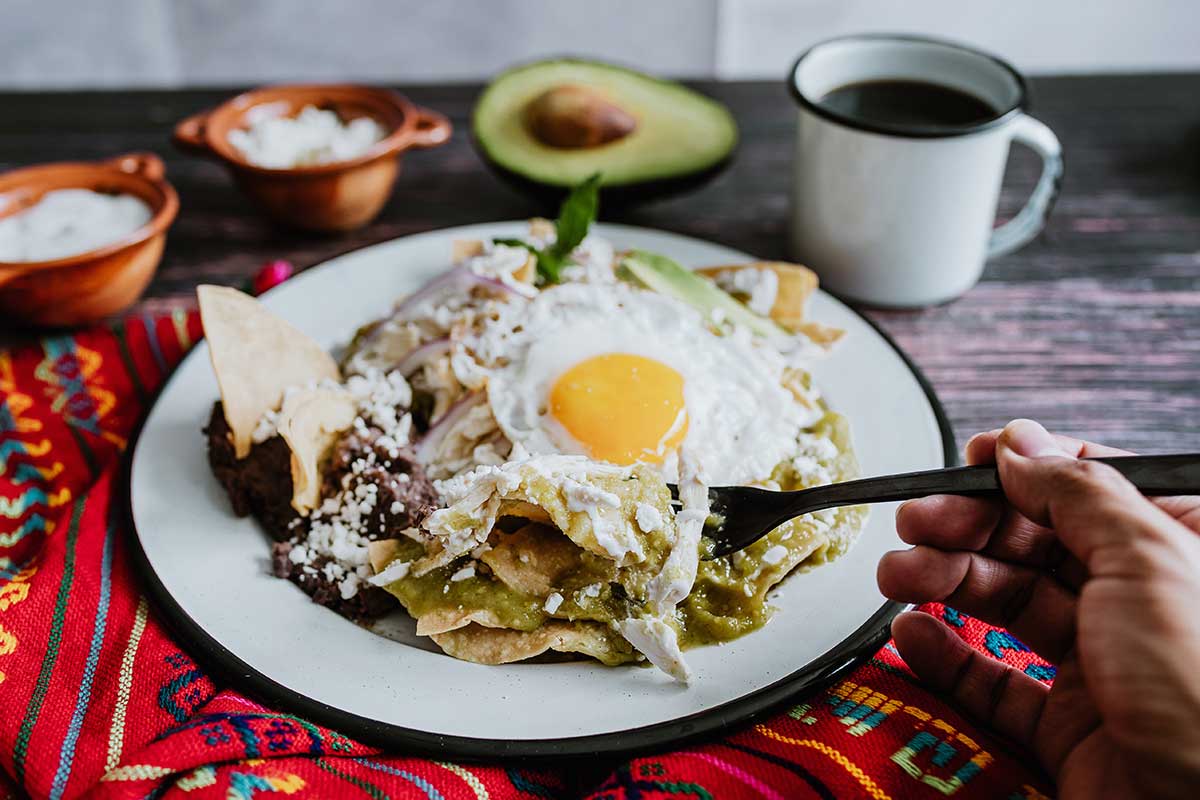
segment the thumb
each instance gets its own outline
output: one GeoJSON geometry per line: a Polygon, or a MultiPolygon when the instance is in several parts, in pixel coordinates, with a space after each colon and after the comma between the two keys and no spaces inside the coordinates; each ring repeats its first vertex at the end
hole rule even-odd
{"type": "MultiPolygon", "coordinates": [[[[1118,554],[1148,543],[1168,541],[1182,532],[1182,526],[1141,494],[1133,485],[1112,467],[1096,461],[1077,459],[1062,449],[1056,440],[1037,422],[1021,419],[1010,422],[997,439],[996,457],[1002,485],[1009,503],[1030,520],[1054,530],[1065,547],[1090,569],[1093,575],[1099,574],[1093,557],[1100,551],[1118,554]]],[[[1120,564],[1119,558],[1105,562],[1120,564]]]]}

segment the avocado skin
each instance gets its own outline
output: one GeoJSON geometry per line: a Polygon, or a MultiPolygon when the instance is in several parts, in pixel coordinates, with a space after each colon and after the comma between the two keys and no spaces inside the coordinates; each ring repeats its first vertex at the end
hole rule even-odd
{"type": "MultiPolygon", "coordinates": [[[[634,69],[616,64],[584,58],[563,56],[537,60],[513,66],[496,75],[477,98],[471,114],[470,141],[482,161],[506,184],[531,198],[548,213],[555,211],[572,187],[537,180],[499,163],[491,157],[479,137],[477,118],[480,101],[496,83],[515,73],[542,66],[551,67],[558,64],[576,64],[629,74],[651,83],[660,83],[669,88],[686,87],[680,82],[656,77],[634,69]]],[[[609,209],[627,208],[664,199],[696,190],[722,173],[733,161],[740,146],[740,139],[735,128],[734,143],[723,158],[700,169],[668,177],[626,182],[617,185],[601,186],[599,193],[600,200],[609,209]]],[[[690,91],[723,108],[732,121],[732,115],[723,104],[692,89],[690,91]]]]}
{"type": "MultiPolygon", "coordinates": [[[[724,159],[700,171],[678,176],[599,188],[599,196],[603,208],[610,209],[628,208],[666,199],[698,189],[718,176],[732,163],[738,153],[735,147],[724,159]]],[[[549,216],[553,216],[571,188],[536,181],[502,166],[491,160],[474,135],[471,135],[471,142],[480,158],[493,173],[510,187],[531,198],[549,216]]]]}

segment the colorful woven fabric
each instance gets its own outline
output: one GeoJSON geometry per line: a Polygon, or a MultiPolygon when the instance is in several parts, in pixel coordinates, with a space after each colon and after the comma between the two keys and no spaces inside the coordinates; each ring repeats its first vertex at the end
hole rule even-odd
{"type": "MultiPolygon", "coordinates": [[[[1051,790],[1029,759],[977,728],[919,686],[890,646],[827,690],[797,700],[793,708],[722,740],[621,763],[530,767],[522,764],[461,765],[383,753],[287,713],[264,707],[204,673],[159,622],[140,589],[127,554],[120,462],[133,428],[170,370],[202,333],[195,314],[132,319],[117,328],[47,338],[37,346],[0,353],[0,797],[228,798],[317,797],[426,798],[430,800],[587,797],[608,800],[675,798],[930,797],[1042,798],[1051,790]]],[[[1054,671],[1009,634],[939,606],[929,606],[971,644],[1046,681],[1054,671]]]]}

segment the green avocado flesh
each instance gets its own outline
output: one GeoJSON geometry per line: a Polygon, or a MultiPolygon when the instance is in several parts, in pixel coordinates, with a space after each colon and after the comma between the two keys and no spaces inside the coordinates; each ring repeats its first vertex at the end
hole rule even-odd
{"type": "Polygon", "coordinates": [[[601,186],[620,186],[680,177],[703,171],[721,162],[732,152],[737,140],[737,126],[726,107],[676,82],[657,79],[631,70],[596,62],[560,60],[541,62],[512,69],[498,76],[480,97],[473,114],[473,134],[486,157],[500,167],[539,183],[562,187],[574,186],[595,173],[602,173],[601,186]],[[544,93],[559,86],[581,86],[591,88],[637,120],[635,129],[625,136],[597,146],[573,148],[548,146],[531,134],[526,114],[529,104],[544,93]]]}
{"type": "Polygon", "coordinates": [[[704,276],[683,267],[670,258],[641,250],[632,250],[622,258],[618,270],[620,277],[660,293],[672,296],[694,307],[711,320],[713,312],[719,312],[727,319],[744,325],[757,334],[764,336],[786,335],[786,331],[769,318],[757,314],[722,290],[704,276]]]}

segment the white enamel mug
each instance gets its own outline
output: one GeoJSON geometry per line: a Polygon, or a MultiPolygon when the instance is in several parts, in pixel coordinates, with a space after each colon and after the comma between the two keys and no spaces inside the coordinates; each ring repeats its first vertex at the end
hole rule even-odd
{"type": "Polygon", "coordinates": [[[796,61],[788,81],[799,108],[792,203],[791,235],[793,256],[819,273],[823,286],[849,298],[878,306],[915,307],[944,302],[960,295],[978,282],[986,260],[1018,249],[1038,235],[1054,202],[1063,169],[1060,143],[1049,128],[1026,114],[1026,83],[1013,67],[996,57],[948,42],[895,35],[860,35],[830,40],[814,46],[796,61]],[[975,125],[952,128],[926,128],[872,122],[821,107],[820,100],[831,91],[851,84],[881,80],[909,80],[938,84],[973,95],[995,109],[995,115],[975,125]],[[994,228],[997,203],[1011,141],[1031,147],[1043,160],[1043,172],[1025,207],[1009,222],[994,228]]]}

